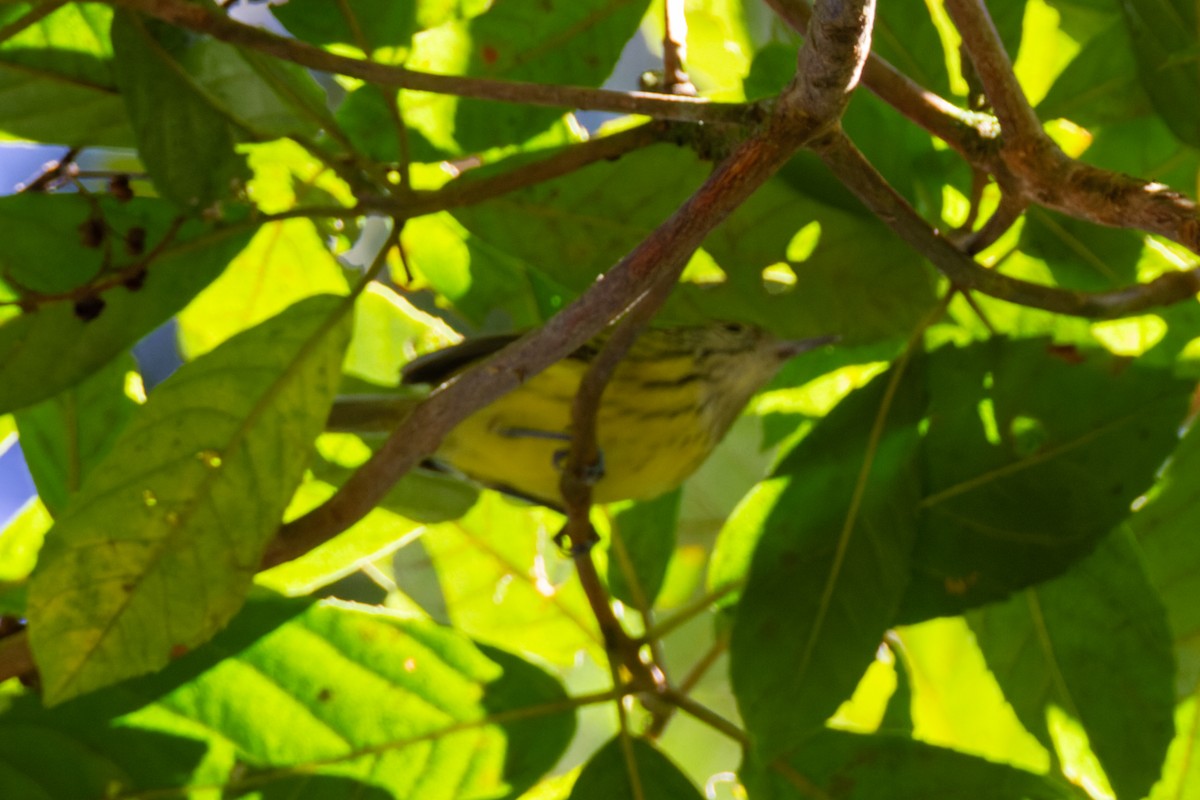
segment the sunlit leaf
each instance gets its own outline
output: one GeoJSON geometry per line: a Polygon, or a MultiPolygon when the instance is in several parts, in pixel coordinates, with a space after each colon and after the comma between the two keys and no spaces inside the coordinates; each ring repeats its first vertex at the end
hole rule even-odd
{"type": "Polygon", "coordinates": [[[263,225],[247,246],[229,264],[219,278],[201,292],[178,316],[180,346],[185,359],[198,357],[234,335],[273,316],[303,298],[323,293],[340,294],[348,290],[347,280],[340,267],[318,236],[312,224],[304,220],[291,220],[263,225]]]}
{"type": "Polygon", "coordinates": [[[991,672],[967,623],[962,617],[945,617],[897,629],[897,664],[902,665],[911,688],[910,717],[913,735],[922,741],[1039,773],[1047,771],[1051,763],[1049,754],[1020,723],[991,672]]]}
{"type": "Polygon", "coordinates": [[[1173,732],[1173,663],[1170,634],[1164,610],[1141,568],[1131,538],[1113,534],[1094,553],[1062,576],[969,616],[988,663],[1025,726],[1049,748],[1053,746],[1046,718],[1052,704],[1078,720],[1119,797],[1144,797],[1157,779],[1173,732]]]}
{"type": "Polygon", "coordinates": [[[349,331],[349,317],[338,311],[339,299],[326,296],[308,299],[184,367],[158,387],[58,520],[42,554],[30,591],[31,640],[48,702],[56,703],[123,678],[156,669],[210,638],[240,607],[263,552],[302,474],[312,440],[321,429],[334,392],[349,331]]]}
{"type": "Polygon", "coordinates": [[[46,711],[31,696],[0,713],[0,735],[6,757],[0,760],[0,784],[7,788],[42,787],[41,792],[22,797],[66,798],[160,790],[164,787],[223,784],[231,791],[263,791],[267,797],[326,797],[321,790],[367,798],[424,798],[439,787],[454,786],[456,798],[496,797],[528,787],[552,765],[569,741],[575,723],[560,686],[541,670],[499,650],[478,647],[452,630],[359,606],[257,598],[217,638],[153,676],[131,681],[46,711]],[[76,769],[64,770],[49,754],[70,754],[76,769]]]}
{"type": "MultiPolygon", "coordinates": [[[[421,539],[438,574],[446,577],[440,581],[451,623],[474,639],[522,652],[530,652],[559,665],[571,663],[582,649],[597,655],[598,632],[569,560],[551,540],[561,525],[560,515],[488,492],[459,520],[429,526],[421,539]]],[[[405,590],[405,575],[397,575],[401,590],[405,590]]]]}

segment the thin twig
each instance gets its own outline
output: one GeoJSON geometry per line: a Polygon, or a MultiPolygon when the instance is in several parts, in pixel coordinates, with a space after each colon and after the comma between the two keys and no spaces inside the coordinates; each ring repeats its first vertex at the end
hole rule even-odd
{"type": "Polygon", "coordinates": [[[696,96],[696,89],[685,70],[686,55],[687,23],[683,0],[665,0],[663,7],[663,16],[664,28],[662,44],[663,48],[663,92],[670,94],[689,96],[696,96]]]}
{"type": "MultiPolygon", "coordinates": [[[[688,696],[699,682],[717,662],[726,651],[728,647],[728,638],[723,636],[714,643],[691,669],[674,691],[679,695],[688,696]]],[[[662,704],[663,710],[654,714],[652,721],[645,734],[650,739],[660,738],[673,716],[673,712],[679,707],[668,701],[662,704]]]]}
{"type": "Polygon", "coordinates": [[[669,690],[664,695],[664,700],[674,705],[686,713],[744,746],[749,746],[750,742],[746,733],[738,726],[689,697],[674,690],[669,690]]]}
{"type": "Polygon", "coordinates": [[[136,261],[114,272],[106,272],[92,281],[59,293],[44,293],[32,291],[23,291],[19,299],[11,301],[0,301],[0,307],[13,305],[25,308],[33,308],[55,302],[76,301],[95,296],[118,286],[137,282],[174,241],[186,218],[175,217],[162,237],[149,252],[136,261]]]}
{"type": "Polygon", "coordinates": [[[388,213],[397,212],[412,217],[479,203],[513,191],[560,177],[597,162],[610,160],[662,141],[671,128],[661,123],[647,123],[615,134],[564,147],[547,156],[500,173],[483,177],[474,177],[470,173],[438,190],[425,192],[413,192],[409,197],[368,199],[360,204],[362,208],[388,213]]]}
{"type": "Polygon", "coordinates": [[[399,196],[380,196],[361,197],[355,206],[303,206],[256,218],[261,223],[298,218],[312,218],[351,219],[373,213],[408,219],[484,202],[504,194],[558,178],[600,161],[612,160],[633,151],[660,142],[670,125],[662,123],[648,123],[618,133],[563,147],[533,161],[527,161],[528,156],[510,158],[515,162],[527,162],[496,174],[480,178],[469,174],[437,190],[412,192],[399,196]]]}
{"type": "Polygon", "coordinates": [[[974,254],[981,252],[992,245],[1015,224],[1028,207],[1027,203],[1017,195],[1005,194],[1001,198],[996,210],[979,229],[962,238],[960,245],[965,253],[974,254]]]}
{"type": "Polygon", "coordinates": [[[777,759],[770,764],[771,769],[783,777],[805,796],[815,800],[834,800],[833,796],[826,792],[810,778],[804,775],[782,759],[777,759]]]}
{"type": "Polygon", "coordinates": [[[707,612],[712,606],[723,598],[743,588],[745,584],[744,579],[730,581],[707,593],[670,616],[665,620],[648,629],[642,637],[647,641],[660,640],[670,633],[701,614],[707,612]]]}
{"type": "Polygon", "coordinates": [[[47,0],[36,5],[23,15],[12,22],[0,28],[0,43],[7,41],[26,29],[52,14],[60,8],[67,4],[68,0],[47,0]]]}
{"type": "MultiPolygon", "coordinates": [[[[76,146],[68,149],[63,156],[44,165],[42,171],[29,183],[18,186],[16,190],[19,193],[30,193],[43,192],[50,188],[57,181],[65,176],[75,165],[75,160],[81,151],[81,147],[76,146]]],[[[77,171],[74,176],[80,176],[77,171]]]]}
{"type": "Polygon", "coordinates": [[[761,110],[752,104],[710,102],[702,99],[642,92],[621,92],[583,87],[434,74],[331,53],[301,41],[280,36],[217,14],[203,5],[176,0],[112,0],[113,5],[144,13],[184,29],[206,34],[228,43],[250,48],[316,70],[359,78],[379,85],[495,101],[646,115],[654,118],[696,122],[751,123],[761,115],[761,110]]]}

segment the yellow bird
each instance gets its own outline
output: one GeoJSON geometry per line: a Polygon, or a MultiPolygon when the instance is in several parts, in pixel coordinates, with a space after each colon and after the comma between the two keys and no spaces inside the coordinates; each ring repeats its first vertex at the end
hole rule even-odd
{"type": "MultiPolygon", "coordinates": [[[[626,499],[649,499],[675,488],[697,469],[719,443],[752,395],[769,382],[783,363],[797,355],[836,340],[832,335],[795,341],[779,339],[757,327],[738,323],[711,323],[706,325],[647,330],[636,340],[617,367],[602,396],[597,422],[597,438],[602,460],[600,474],[593,487],[593,501],[603,503],[626,499]]],[[[448,434],[432,459],[487,486],[553,506],[561,505],[558,467],[570,443],[570,408],[581,379],[603,338],[593,341],[464,420],[448,434]]],[[[440,384],[471,364],[494,353],[517,338],[513,335],[472,339],[415,359],[402,370],[404,384],[440,384]]],[[[330,416],[329,429],[359,433],[394,429],[415,404],[414,398],[371,395],[339,398],[330,416]]]]}

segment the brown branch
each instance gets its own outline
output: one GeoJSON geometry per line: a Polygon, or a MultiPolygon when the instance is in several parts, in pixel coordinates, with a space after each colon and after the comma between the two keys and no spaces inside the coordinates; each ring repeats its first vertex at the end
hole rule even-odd
{"type": "Polygon", "coordinates": [[[820,120],[828,127],[838,125],[850,94],[857,85],[869,52],[875,0],[853,0],[830,8],[830,2],[819,2],[809,21],[804,45],[799,52],[796,77],[780,96],[779,117],[805,117],[820,120]]]}
{"type": "Polygon", "coordinates": [[[978,291],[1001,300],[1071,316],[1100,319],[1132,315],[1148,309],[1181,301],[1200,291],[1200,273],[1197,269],[1166,273],[1149,282],[1103,292],[1083,292],[1045,286],[1014,278],[982,267],[934,229],[884,179],[844,135],[839,133],[824,140],[817,151],[824,162],[852,192],[903,239],[933,263],[958,289],[978,291]]]}
{"type": "Polygon", "coordinates": [[[621,92],[591,88],[427,73],[356,58],[340,56],[298,40],[286,38],[215,13],[203,5],[176,0],[111,0],[113,5],[144,13],[184,29],[208,35],[231,44],[250,48],[315,70],[355,77],[381,85],[485,100],[646,115],[655,118],[694,122],[752,123],[762,115],[760,109],[753,104],[711,102],[697,98],[641,92],[621,92]]]}
{"type": "Polygon", "coordinates": [[[1006,140],[1032,144],[1046,138],[1040,122],[1015,77],[1012,62],[1004,48],[999,35],[986,9],[979,0],[945,0],[946,10],[962,37],[963,47],[968,54],[982,85],[987,98],[999,121],[1006,140]]]}
{"type": "MultiPolygon", "coordinates": [[[[618,133],[563,147],[540,159],[523,163],[506,171],[484,177],[476,177],[469,174],[437,190],[411,192],[396,196],[363,196],[355,206],[304,206],[258,217],[255,222],[259,224],[298,218],[313,218],[350,219],[373,213],[407,219],[477,204],[514,191],[564,176],[596,162],[613,160],[635,150],[670,139],[670,123],[651,122],[618,133]]],[[[527,157],[513,156],[511,161],[526,161],[527,157]]]]}
{"type": "Polygon", "coordinates": [[[543,158],[513,168],[505,172],[484,177],[472,177],[470,173],[438,190],[413,192],[407,196],[361,199],[359,207],[367,210],[413,217],[480,203],[513,191],[560,177],[597,162],[612,160],[635,150],[663,141],[670,129],[666,123],[648,123],[615,134],[564,147],[543,158]]]}
{"type": "Polygon", "coordinates": [[[973,254],[981,252],[994,243],[1017,222],[1029,205],[1021,198],[1006,194],[1001,197],[999,204],[993,213],[978,230],[965,234],[958,243],[966,253],[973,254]]]}
{"type": "MultiPolygon", "coordinates": [[[[913,122],[950,145],[973,161],[981,154],[995,150],[990,141],[999,136],[999,127],[994,118],[989,115],[964,110],[918,85],[877,54],[871,53],[863,70],[862,84],[913,122]]],[[[806,0],[766,0],[767,4],[787,23],[795,30],[802,33],[806,31],[812,12],[806,0]]]]}
{"type": "Polygon", "coordinates": [[[946,8],[962,37],[964,45],[1003,130],[1003,144],[998,154],[1000,162],[989,166],[1007,193],[1018,192],[1020,199],[1032,201],[1075,217],[1104,226],[1136,228],[1166,237],[1200,253],[1200,222],[1194,202],[1163,185],[1085,165],[1065,155],[1046,133],[1013,74],[1012,65],[982,0],[946,0],[946,8]]]}

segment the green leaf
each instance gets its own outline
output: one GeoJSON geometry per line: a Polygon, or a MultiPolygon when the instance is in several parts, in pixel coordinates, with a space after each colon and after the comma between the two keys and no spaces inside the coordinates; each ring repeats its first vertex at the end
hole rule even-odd
{"type": "Polygon", "coordinates": [[[21,582],[32,572],[46,532],[54,521],[43,503],[36,496],[5,521],[5,525],[0,531],[0,586],[7,582],[21,582]]]}
{"type": "Polygon", "coordinates": [[[372,282],[356,299],[355,328],[344,369],[347,375],[381,387],[394,387],[400,383],[401,368],[419,353],[438,349],[458,341],[458,335],[443,321],[419,309],[401,294],[379,282],[372,282]]]}
{"type": "Polygon", "coordinates": [[[223,787],[230,797],[258,790],[268,797],[388,797],[417,798],[450,795],[467,798],[514,796],[546,773],[562,753],[574,730],[574,715],[559,684],[542,671],[502,651],[477,647],[454,631],[376,609],[337,603],[316,604],[261,596],[251,600],[225,631],[210,642],[158,672],[46,710],[32,697],[21,698],[0,716],[4,758],[0,759],[0,786],[50,786],[47,794],[20,794],[21,798],[75,798],[120,793],[200,791],[200,787],[223,787]],[[63,771],[59,758],[70,753],[74,769],[63,771]]]}
{"type": "Polygon", "coordinates": [[[553,275],[548,279],[539,275],[520,260],[495,247],[484,238],[470,233],[449,214],[444,212],[408,221],[401,237],[411,264],[434,289],[452,303],[455,310],[476,326],[511,330],[532,327],[540,323],[552,313],[555,297],[560,307],[569,292],[561,287],[555,287],[553,275]]]}
{"type": "Polygon", "coordinates": [[[950,86],[945,54],[939,34],[930,16],[924,9],[910,7],[900,4],[885,3],[880,5],[873,30],[872,49],[911,79],[927,90],[944,97],[950,97],[950,86]]]}
{"type": "MultiPolygon", "coordinates": [[[[130,147],[135,138],[114,77],[109,29],[113,11],[100,3],[69,3],[22,31],[0,43],[0,95],[5,99],[0,111],[0,129],[4,137],[75,146],[130,147]]],[[[21,3],[0,12],[0,23],[10,25],[34,7],[32,3],[21,3]]]]}
{"type": "Polygon", "coordinates": [[[132,356],[127,354],[116,359],[81,383],[48,400],[17,413],[16,417],[23,453],[43,502],[53,515],[61,513],[70,496],[76,493],[87,476],[109,451],[138,406],[126,393],[126,377],[138,368],[132,356]]]}
{"type": "Polygon", "coordinates": [[[1106,538],[1091,555],[1062,576],[970,615],[969,619],[988,663],[1024,725],[1048,748],[1054,748],[1046,714],[1053,704],[1080,722],[1118,797],[1144,797],[1158,778],[1173,732],[1174,695],[1172,642],[1164,610],[1145,573],[1132,539],[1119,533],[1106,538]]]}
{"type": "Polygon", "coordinates": [[[1180,102],[1180,98],[1197,96],[1200,92],[1200,71],[1197,66],[1197,59],[1200,55],[1200,40],[1197,36],[1197,19],[1195,5],[1189,0],[1128,0],[1119,4],[1131,39],[1141,82],[1155,109],[1178,139],[1194,147],[1200,146],[1200,113],[1193,103],[1180,102]]]}
{"type": "Polygon", "coordinates": [[[210,350],[233,335],[272,317],[301,299],[320,294],[343,294],[348,291],[347,280],[341,268],[317,234],[312,223],[306,220],[288,220],[264,225],[217,279],[208,286],[178,314],[180,347],[185,358],[194,358],[210,350]]]}
{"type": "Polygon", "coordinates": [[[987,664],[970,627],[962,616],[938,618],[897,629],[888,643],[897,642],[897,664],[902,664],[912,690],[911,716],[913,728],[925,742],[1038,773],[1046,773],[1051,767],[1051,756],[1021,724],[987,664]]]}
{"type": "Polygon", "coordinates": [[[910,621],[957,613],[1060,574],[1130,514],[1130,504],[1149,484],[1178,440],[1177,430],[1186,413],[1190,386],[1166,371],[1098,352],[1056,348],[1044,340],[1010,341],[996,339],[961,349],[945,348],[930,358],[930,421],[921,455],[926,480],[919,537],[914,554],[914,575],[900,620],[910,621]]]}
{"type": "Polygon", "coordinates": [[[455,797],[485,797],[520,791],[549,770],[570,740],[575,720],[561,688],[548,674],[503,651],[478,647],[458,633],[423,620],[402,619],[376,609],[339,604],[316,606],[238,654],[231,653],[194,683],[164,698],[164,706],[232,739],[250,768],[246,780],[292,777],[279,767],[325,770],[383,786],[400,797],[425,798],[438,787],[456,786],[455,797]]]}
{"type": "Polygon", "coordinates": [[[1058,285],[1074,289],[1097,291],[1112,289],[1136,282],[1138,278],[1138,265],[1144,247],[1144,237],[1133,231],[1101,227],[1040,209],[1033,209],[1025,215],[1019,245],[1024,255],[1044,261],[1058,285]]]}
{"type": "Polygon", "coordinates": [[[311,43],[326,46],[334,44],[349,45],[368,54],[381,47],[405,48],[409,46],[412,35],[421,28],[439,24],[443,15],[429,12],[437,9],[437,3],[419,3],[414,0],[350,0],[340,3],[330,3],[323,0],[292,0],[286,4],[272,6],[271,13],[296,37],[311,43]]]}
{"type": "MultiPolygon", "coordinates": [[[[460,520],[429,526],[421,539],[441,585],[451,624],[474,639],[521,652],[533,653],[549,662],[564,665],[573,663],[581,649],[600,659],[599,634],[572,565],[551,540],[561,527],[561,517],[556,513],[502,497],[495,492],[484,492],[469,513],[460,520]]],[[[400,590],[407,591],[407,581],[419,581],[422,576],[408,569],[396,571],[400,590]]]]}
{"type": "Polygon", "coordinates": [[[782,459],[773,476],[748,496],[725,528],[713,560],[717,584],[737,573],[744,549],[754,547],[750,569],[737,610],[730,647],[730,676],[739,707],[757,749],[766,754],[782,753],[819,728],[854,690],[899,607],[909,575],[909,553],[916,534],[916,510],[922,488],[914,462],[919,442],[918,427],[924,408],[922,371],[918,362],[900,376],[891,370],[838,406],[823,422],[782,459]]]}
{"type": "Polygon", "coordinates": [[[657,145],[627,155],[615,161],[594,164],[565,177],[508,193],[490,202],[455,210],[452,215],[473,235],[501,251],[524,262],[575,293],[584,289],[666,218],[677,205],[700,184],[705,166],[688,151],[668,145],[657,145]],[[620,192],[611,192],[611,186],[621,186],[620,192]]]}
{"type": "Polygon", "coordinates": [[[116,75],[137,139],[139,154],[160,194],[185,208],[204,208],[233,195],[236,184],[243,183],[249,176],[244,157],[234,152],[235,138],[230,121],[216,106],[213,100],[184,69],[179,60],[187,55],[182,32],[128,12],[118,12],[113,20],[112,33],[116,75]]]}
{"type": "Polygon", "coordinates": [[[1200,543],[1194,533],[1200,523],[1200,430],[1194,424],[1187,432],[1156,485],[1148,494],[1147,503],[1131,518],[1131,527],[1140,544],[1147,572],[1157,593],[1165,606],[1180,658],[1180,695],[1191,695],[1200,683],[1200,605],[1196,601],[1200,588],[1200,543]]]}
{"type": "MultiPolygon", "coordinates": [[[[496,3],[469,23],[471,46],[467,75],[499,79],[598,87],[608,77],[650,4],[649,0],[544,0],[538,3],[496,3]]],[[[460,99],[454,121],[455,138],[465,151],[472,152],[524,140],[549,126],[564,111],[517,104],[460,99]]]]}
{"type": "MultiPolygon", "coordinates": [[[[705,240],[704,248],[728,274],[726,283],[710,287],[684,284],[667,311],[685,307],[699,317],[746,319],[788,338],[838,333],[844,343],[873,342],[888,336],[907,336],[936,302],[934,276],[920,259],[911,256],[889,230],[877,221],[812,198],[811,192],[796,190],[791,180],[771,180],[744,203],[705,240]],[[778,295],[767,292],[763,270],[782,261],[795,276],[795,282],[778,295]],[[873,286],[877,290],[865,295],[844,290],[847,283],[873,286]],[[810,237],[811,250],[797,252],[796,239],[810,237]]],[[[654,180],[656,168],[647,168],[648,180],[654,180]]]]}
{"type": "Polygon", "coordinates": [[[46,213],[40,225],[30,225],[5,240],[14,255],[4,260],[5,265],[32,275],[43,261],[72,289],[70,294],[42,298],[31,296],[32,310],[0,323],[0,411],[14,410],[52,397],[106,364],[172,316],[224,269],[230,258],[244,246],[253,228],[235,224],[225,226],[174,218],[170,205],[160,200],[136,200],[123,205],[110,198],[92,198],[107,238],[125,240],[137,227],[145,231],[144,255],[126,253],[123,245],[92,249],[81,244],[75,220],[87,219],[88,200],[78,195],[23,196],[0,199],[0,219],[8,207],[16,210],[19,220],[26,211],[46,213]],[[98,274],[90,289],[85,283],[91,274],[98,274]],[[64,266],[72,259],[79,259],[77,266],[64,266]]]}
{"type": "Polygon", "coordinates": [[[576,780],[568,800],[687,800],[691,798],[698,800],[703,796],[684,774],[661,752],[651,743],[641,738],[630,738],[623,742],[619,736],[609,741],[589,759],[576,780]]]}
{"type": "Polygon", "coordinates": [[[787,800],[813,797],[812,785],[840,800],[928,800],[932,798],[971,798],[975,800],[1050,800],[1073,797],[1067,788],[1057,786],[1042,777],[1004,765],[901,737],[882,735],[866,736],[827,730],[807,741],[802,749],[782,763],[764,763],[753,751],[741,774],[749,795],[756,800],[787,800]]]}
{"type": "MultiPolygon", "coordinates": [[[[337,121],[356,151],[375,162],[392,163],[401,161],[401,139],[397,129],[397,119],[393,111],[396,95],[394,87],[382,87],[366,83],[348,93],[337,109],[337,121]]],[[[419,131],[411,130],[405,133],[408,139],[409,157],[417,162],[438,160],[438,154],[419,131]]]]}
{"type": "Polygon", "coordinates": [[[185,61],[189,74],[209,93],[222,112],[257,139],[268,139],[287,136],[314,137],[320,129],[332,127],[333,119],[327,108],[326,93],[307,70],[289,62],[267,57],[252,51],[244,51],[223,42],[205,38],[187,50],[185,61]]]}
{"type": "Polygon", "coordinates": [[[106,196],[89,198],[76,194],[27,193],[0,197],[0,235],[7,244],[0,256],[0,275],[6,296],[18,298],[32,293],[57,294],[77,289],[101,275],[135,267],[147,251],[161,241],[175,221],[175,210],[161,200],[136,198],[125,204],[106,196]],[[142,252],[131,252],[127,245],[133,230],[141,227],[145,242],[142,252]]]}
{"type": "Polygon", "coordinates": [[[1127,28],[1115,19],[1104,31],[1088,40],[1079,54],[1066,66],[1037,107],[1037,114],[1044,119],[1065,118],[1086,127],[1131,119],[1151,113],[1150,101],[1137,78],[1137,69],[1127,28]]]}
{"type": "Polygon", "coordinates": [[[1186,796],[1196,786],[1200,784],[1200,717],[1197,713],[1197,699],[1194,695],[1178,705],[1175,716],[1176,738],[1172,741],[1162,772],[1162,777],[1149,796],[1149,800],[1177,800],[1186,796]]]}
{"type": "Polygon", "coordinates": [[[240,608],[263,551],[301,477],[313,439],[322,428],[337,382],[351,323],[338,298],[324,296],[307,300],[183,367],[159,387],[54,526],[30,588],[31,645],[42,676],[46,701],[52,704],[130,676],[161,668],[173,657],[208,640],[240,608]]]}
{"type": "Polygon", "coordinates": [[[670,560],[676,546],[676,529],[679,519],[682,492],[678,489],[649,501],[629,504],[615,513],[613,520],[608,564],[607,579],[610,591],[615,598],[635,608],[651,608],[662,587],[670,560]]]}

